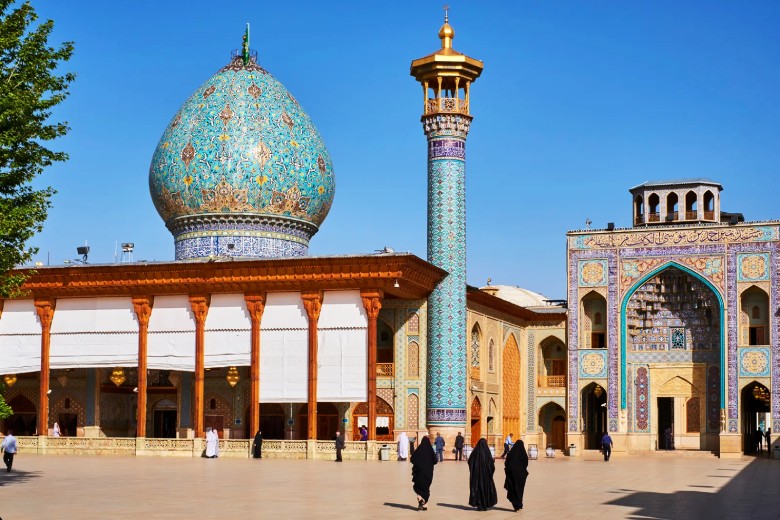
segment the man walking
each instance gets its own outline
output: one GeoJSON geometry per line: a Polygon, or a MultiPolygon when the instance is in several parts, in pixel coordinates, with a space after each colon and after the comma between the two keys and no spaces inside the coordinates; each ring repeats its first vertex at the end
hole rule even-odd
{"type": "Polygon", "coordinates": [[[438,431],[434,442],[436,454],[438,461],[441,462],[443,461],[443,455],[445,443],[444,439],[443,439],[438,431]]]}
{"type": "Polygon", "coordinates": [[[336,457],[335,462],[342,462],[342,451],[345,447],[345,438],[343,434],[338,430],[336,433],[335,441],[336,457]]]}
{"type": "Polygon", "coordinates": [[[462,457],[464,444],[464,439],[460,431],[456,436],[455,443],[455,455],[456,461],[462,461],[462,457]]]}
{"type": "Polygon", "coordinates": [[[514,444],[513,438],[512,440],[513,433],[510,433],[506,438],[504,444],[504,451],[501,457],[503,459],[505,458],[513,446],[514,444]]]}
{"type": "Polygon", "coordinates": [[[601,444],[605,462],[606,461],[609,461],[611,455],[611,451],[613,447],[613,442],[611,438],[607,432],[605,432],[601,440],[601,444]]]}
{"type": "Polygon", "coordinates": [[[14,456],[17,451],[17,442],[12,430],[8,430],[7,435],[2,442],[1,448],[3,452],[3,461],[7,468],[7,472],[11,472],[14,456]]]}

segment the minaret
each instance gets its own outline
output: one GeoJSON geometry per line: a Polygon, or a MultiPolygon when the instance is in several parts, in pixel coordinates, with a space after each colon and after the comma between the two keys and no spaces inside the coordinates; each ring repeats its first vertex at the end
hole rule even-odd
{"type": "Polygon", "coordinates": [[[446,437],[455,436],[455,430],[464,428],[466,421],[467,391],[467,357],[466,258],[465,145],[472,118],[469,108],[471,85],[482,72],[484,63],[453,50],[454,29],[448,24],[448,15],[445,7],[445,21],[439,32],[442,47],[435,52],[412,62],[410,72],[423,86],[424,109],[421,119],[428,143],[428,261],[450,273],[430,295],[428,304],[427,426],[435,426],[446,437]]]}

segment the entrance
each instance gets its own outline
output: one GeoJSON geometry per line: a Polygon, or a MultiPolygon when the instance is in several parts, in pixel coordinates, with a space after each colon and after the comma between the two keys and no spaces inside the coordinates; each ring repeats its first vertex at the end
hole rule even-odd
{"type": "MultiPolygon", "coordinates": [[[[753,382],[745,387],[742,391],[741,396],[741,408],[743,443],[743,452],[747,454],[758,453],[759,440],[758,437],[760,433],[763,437],[767,427],[770,427],[769,418],[771,394],[765,386],[757,382],[753,382]]],[[[767,448],[762,441],[762,450],[767,448]]]]}
{"type": "Polygon", "coordinates": [[[545,436],[542,445],[544,448],[551,447],[557,450],[563,450],[564,448],[566,423],[565,412],[559,404],[550,402],[542,407],[539,414],[539,423],[545,436]]]}
{"type": "Polygon", "coordinates": [[[599,449],[601,445],[601,438],[607,430],[607,393],[601,386],[595,383],[592,383],[582,390],[583,423],[583,431],[585,443],[585,449],[599,449]]]}
{"type": "Polygon", "coordinates": [[[657,437],[658,439],[657,446],[659,450],[669,450],[674,449],[674,397],[657,397],[658,420],[657,422],[658,428],[657,437]],[[665,433],[668,427],[671,433],[668,446],[665,433]]]}
{"type": "Polygon", "coordinates": [[[37,415],[35,406],[30,400],[20,394],[8,403],[14,412],[12,416],[6,419],[4,423],[4,433],[8,430],[12,430],[16,436],[29,436],[36,435],[37,415]]]}
{"type": "Polygon", "coordinates": [[[471,405],[471,444],[475,447],[481,436],[481,404],[478,398],[475,397],[471,405]]]}
{"type": "MultiPolygon", "coordinates": [[[[264,439],[284,439],[284,428],[285,422],[284,411],[281,405],[277,403],[267,403],[265,404],[260,404],[260,428],[264,439]]],[[[253,438],[256,432],[250,432],[246,437],[253,438]]]]}
{"type": "Polygon", "coordinates": [[[224,429],[224,415],[205,415],[204,420],[204,429],[210,427],[217,432],[220,437],[224,436],[223,428],[224,429]]]}
{"type": "Polygon", "coordinates": [[[58,423],[62,436],[68,436],[75,437],[77,434],[77,413],[60,413],[58,416],[58,423]]]}
{"type": "Polygon", "coordinates": [[[155,438],[176,438],[177,411],[173,410],[155,410],[153,417],[153,430],[155,438]]]}

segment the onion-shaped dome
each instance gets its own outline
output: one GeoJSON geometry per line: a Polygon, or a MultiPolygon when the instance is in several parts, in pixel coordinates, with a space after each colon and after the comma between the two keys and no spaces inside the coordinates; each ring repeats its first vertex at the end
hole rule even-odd
{"type": "Polygon", "coordinates": [[[177,260],[225,255],[243,257],[272,257],[301,256],[307,254],[309,241],[327,215],[334,197],[335,183],[331,160],[320,135],[298,102],[279,81],[257,64],[256,56],[235,55],[230,63],[199,87],[183,105],[165,130],[154,153],[149,174],[150,191],[156,208],[175,238],[175,255],[177,260]]]}

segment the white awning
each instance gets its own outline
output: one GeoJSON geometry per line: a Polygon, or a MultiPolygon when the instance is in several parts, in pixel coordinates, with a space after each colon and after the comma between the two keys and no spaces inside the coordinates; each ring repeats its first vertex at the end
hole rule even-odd
{"type": "Polygon", "coordinates": [[[261,323],[261,329],[265,330],[282,329],[308,329],[308,318],[299,292],[283,292],[281,293],[271,293],[267,294],[265,307],[261,323]]]}
{"type": "Polygon", "coordinates": [[[306,402],[308,395],[308,334],[306,329],[288,330],[261,330],[260,395],[260,402],[266,403],[275,402],[306,402]]]}
{"type": "Polygon", "coordinates": [[[331,402],[363,402],[367,400],[367,330],[363,329],[335,329],[319,330],[318,335],[318,367],[317,400],[331,402]]]}
{"type": "Polygon", "coordinates": [[[32,298],[25,300],[6,300],[0,320],[0,374],[23,373],[36,372],[40,371],[41,339],[41,329],[32,298]]]}
{"type": "Polygon", "coordinates": [[[246,306],[243,294],[213,294],[211,298],[205,326],[205,340],[204,351],[206,368],[214,368],[232,366],[249,366],[251,349],[251,321],[246,306]]]}
{"type": "Polygon", "coordinates": [[[51,335],[65,333],[129,332],[137,333],[139,328],[132,302],[131,297],[96,297],[94,298],[66,298],[57,300],[51,328],[51,335]]]}
{"type": "Polygon", "coordinates": [[[192,315],[188,295],[176,295],[174,296],[155,296],[154,303],[148,327],[147,356],[147,364],[149,369],[194,371],[195,361],[195,322],[192,315]]]}
{"type": "Polygon", "coordinates": [[[366,328],[368,323],[366,312],[360,295],[360,291],[325,291],[320,316],[318,320],[318,329],[339,328],[366,328]]]}

